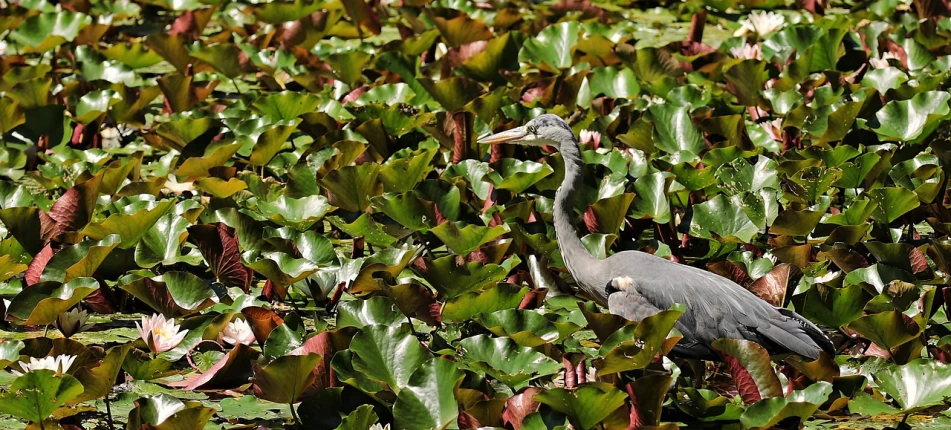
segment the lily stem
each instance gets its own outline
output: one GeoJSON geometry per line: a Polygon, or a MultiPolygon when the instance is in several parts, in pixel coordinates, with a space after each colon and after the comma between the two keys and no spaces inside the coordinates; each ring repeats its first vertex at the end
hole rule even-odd
{"type": "Polygon", "coordinates": [[[107,394],[104,399],[106,407],[108,421],[110,430],[114,429],[114,422],[113,417],[111,411],[111,403],[109,399],[109,395],[107,394]]]}
{"type": "Polygon", "coordinates": [[[290,411],[295,423],[295,427],[301,428],[301,421],[296,412],[293,403],[289,403],[289,407],[290,411]]]}

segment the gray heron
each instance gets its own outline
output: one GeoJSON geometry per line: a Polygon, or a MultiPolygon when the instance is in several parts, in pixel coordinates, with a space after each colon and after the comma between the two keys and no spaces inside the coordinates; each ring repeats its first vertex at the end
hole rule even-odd
{"type": "Polygon", "coordinates": [[[679,303],[687,308],[675,326],[684,336],[671,353],[685,358],[720,359],[710,344],[720,338],[745,339],[761,344],[770,354],[795,353],[813,360],[818,359],[822,350],[834,356],[835,347],[821,329],[797,313],[787,309],[773,306],[734,282],[705,270],[676,263],[641,251],[622,251],[603,259],[595,258],[586,250],[572,223],[573,203],[583,180],[583,163],[577,140],[570,126],[558,116],[544,113],[522,126],[481,138],[479,144],[516,144],[534,146],[549,145],[559,149],[565,163],[565,177],[555,196],[553,214],[557,242],[568,270],[580,288],[612,313],[636,322],[679,303]]]}

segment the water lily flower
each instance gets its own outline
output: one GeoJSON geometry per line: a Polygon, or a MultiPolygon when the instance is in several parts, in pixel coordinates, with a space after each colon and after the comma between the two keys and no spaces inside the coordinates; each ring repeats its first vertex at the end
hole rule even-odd
{"type": "Polygon", "coordinates": [[[890,52],[885,52],[879,59],[871,58],[869,60],[869,64],[873,67],[877,69],[881,69],[885,68],[890,67],[888,60],[892,59],[899,60],[898,56],[890,52]]]}
{"type": "Polygon", "coordinates": [[[777,141],[783,141],[783,137],[782,118],[776,118],[771,121],[765,122],[761,124],[762,127],[771,138],[777,141]]]}
{"type": "Polygon", "coordinates": [[[105,148],[113,148],[121,146],[121,135],[117,128],[113,127],[107,127],[100,130],[100,135],[102,139],[102,146],[105,148]]]}
{"type": "Polygon", "coordinates": [[[761,59],[761,47],[757,44],[744,44],[743,46],[731,48],[731,53],[735,58],[740,59],[754,59],[758,60],[761,59]]]}
{"type": "Polygon", "coordinates": [[[142,339],[145,341],[153,353],[160,353],[168,351],[176,347],[181,343],[188,331],[189,330],[180,330],[180,326],[176,325],[173,319],[166,319],[162,314],[155,314],[150,318],[143,316],[141,322],[141,326],[137,321],[136,326],[142,339]]]}
{"type": "Polygon", "coordinates": [[[220,336],[221,340],[232,345],[242,344],[249,345],[256,341],[255,336],[249,324],[245,320],[237,319],[228,324],[221,333],[220,336]]]}
{"type": "Polygon", "coordinates": [[[435,54],[435,60],[439,60],[440,59],[448,53],[448,48],[445,44],[441,43],[440,43],[436,45],[435,54]]]}
{"type": "Polygon", "coordinates": [[[592,144],[596,148],[600,146],[601,134],[600,132],[588,130],[582,130],[580,133],[580,139],[581,143],[586,144],[592,144]]]}
{"type": "Polygon", "coordinates": [[[778,13],[770,11],[753,11],[747,18],[740,22],[741,26],[733,35],[739,37],[752,32],[761,36],[765,36],[774,32],[782,28],[785,23],[785,17],[778,13]]]}
{"type": "Polygon", "coordinates": [[[831,271],[814,279],[815,283],[826,283],[830,282],[835,279],[839,276],[841,272],[837,271],[831,271]]]}
{"type": "Polygon", "coordinates": [[[19,377],[26,373],[42,369],[55,371],[57,375],[60,375],[68,370],[75,360],[77,356],[69,355],[59,355],[55,357],[50,356],[39,359],[31,356],[29,363],[20,361],[19,365],[23,372],[12,370],[10,372],[19,377]]]}
{"type": "Polygon", "coordinates": [[[388,423],[384,426],[379,423],[376,423],[369,427],[369,430],[390,430],[390,424],[388,423]]]}
{"type": "Polygon", "coordinates": [[[154,422],[150,424],[157,426],[163,423],[169,418],[179,412],[186,409],[185,403],[178,399],[165,394],[160,394],[160,395],[152,397],[150,402],[155,408],[156,413],[154,422]]]}
{"type": "Polygon", "coordinates": [[[94,323],[89,323],[88,320],[89,316],[87,312],[75,308],[67,312],[61,313],[53,324],[64,336],[68,338],[77,333],[79,333],[87,330],[95,325],[94,323]]]}

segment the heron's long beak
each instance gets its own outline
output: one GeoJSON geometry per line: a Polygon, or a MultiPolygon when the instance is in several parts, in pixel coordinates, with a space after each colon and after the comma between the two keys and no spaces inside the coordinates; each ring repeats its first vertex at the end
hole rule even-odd
{"type": "Polygon", "coordinates": [[[482,138],[477,141],[478,144],[498,144],[516,141],[523,139],[528,135],[528,132],[524,126],[520,126],[512,129],[487,136],[482,138]]]}

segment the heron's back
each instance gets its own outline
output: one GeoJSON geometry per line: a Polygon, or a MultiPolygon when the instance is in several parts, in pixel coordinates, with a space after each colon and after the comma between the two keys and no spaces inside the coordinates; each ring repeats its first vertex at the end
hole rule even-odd
{"type": "Polygon", "coordinates": [[[757,341],[773,353],[795,352],[810,358],[817,358],[819,349],[830,350],[834,347],[821,331],[807,320],[794,312],[776,308],[730,280],[702,269],[680,264],[642,252],[626,251],[614,255],[603,261],[600,279],[587,281],[607,285],[613,279],[619,277],[631,277],[635,292],[662,311],[677,303],[684,304],[687,308],[676,327],[684,334],[683,347],[694,345],[702,350],[710,352],[708,345],[718,338],[733,338],[757,341]]]}

